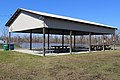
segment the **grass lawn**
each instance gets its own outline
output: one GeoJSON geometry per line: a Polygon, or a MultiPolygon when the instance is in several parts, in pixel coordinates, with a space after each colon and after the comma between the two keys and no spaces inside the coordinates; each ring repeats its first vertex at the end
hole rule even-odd
{"type": "Polygon", "coordinates": [[[120,80],[120,51],[118,50],[114,51],[109,51],[92,53],[88,54],[70,55],[45,57],[35,56],[27,54],[17,53],[19,52],[8,51],[6,52],[0,51],[0,80],[120,80]]]}
{"type": "Polygon", "coordinates": [[[2,44],[0,44],[0,49],[2,49],[2,44]]]}

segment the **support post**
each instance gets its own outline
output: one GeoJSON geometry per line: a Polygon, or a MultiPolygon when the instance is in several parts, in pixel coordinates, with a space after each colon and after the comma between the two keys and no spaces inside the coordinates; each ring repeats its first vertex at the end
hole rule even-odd
{"type": "Polygon", "coordinates": [[[115,34],[113,34],[113,50],[115,50],[115,42],[116,44],[115,40],[116,42],[115,38],[115,34]]]}
{"type": "Polygon", "coordinates": [[[45,56],[45,27],[43,27],[43,56],[45,56]]]}
{"type": "Polygon", "coordinates": [[[30,50],[32,50],[32,29],[30,32],[30,50]]]}
{"type": "Polygon", "coordinates": [[[105,51],[105,47],[104,40],[105,40],[104,37],[104,33],[103,35],[103,51],[105,51]]]}
{"type": "Polygon", "coordinates": [[[91,52],[91,33],[89,33],[89,52],[91,52]]]}
{"type": "Polygon", "coordinates": [[[76,41],[76,37],[74,33],[74,49],[75,47],[76,41]]]}
{"type": "Polygon", "coordinates": [[[70,54],[72,54],[72,31],[70,31],[70,54]]]}
{"type": "Polygon", "coordinates": [[[62,48],[64,48],[64,32],[62,35],[62,48]]]}
{"type": "Polygon", "coordinates": [[[50,41],[49,40],[49,28],[48,31],[48,51],[50,49],[49,46],[50,41]]]}
{"type": "Polygon", "coordinates": [[[10,51],[10,47],[11,39],[11,32],[9,32],[9,38],[8,43],[9,47],[8,45],[10,51]]]}

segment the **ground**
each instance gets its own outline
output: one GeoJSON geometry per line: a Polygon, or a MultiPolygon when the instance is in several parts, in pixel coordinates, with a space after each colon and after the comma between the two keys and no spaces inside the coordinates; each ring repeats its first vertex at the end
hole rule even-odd
{"type": "Polygon", "coordinates": [[[49,56],[45,57],[35,56],[29,54],[25,54],[12,51],[0,51],[0,80],[119,80],[120,78],[120,51],[118,50],[114,51],[109,51],[92,53],[86,54],[82,54],[58,56],[49,56]]]}

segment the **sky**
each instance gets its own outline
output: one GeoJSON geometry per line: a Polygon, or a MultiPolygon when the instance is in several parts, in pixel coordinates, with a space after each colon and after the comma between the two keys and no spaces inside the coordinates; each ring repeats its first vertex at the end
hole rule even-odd
{"type": "MultiPolygon", "coordinates": [[[[23,8],[38,11],[50,13],[59,15],[71,17],[80,19],[85,20],[86,20],[103,24],[109,25],[117,28],[120,29],[120,0],[0,0],[0,27],[1,31],[5,26],[6,21],[7,22],[10,17],[10,15],[14,13],[18,8],[23,8]]],[[[0,37],[2,33],[0,30],[0,37]]]]}

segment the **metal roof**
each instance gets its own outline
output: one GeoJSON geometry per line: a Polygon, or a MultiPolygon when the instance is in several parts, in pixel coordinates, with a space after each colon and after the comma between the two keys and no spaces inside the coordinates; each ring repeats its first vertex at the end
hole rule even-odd
{"type": "Polygon", "coordinates": [[[112,26],[102,24],[94,22],[84,20],[73,18],[62,16],[51,14],[46,13],[42,12],[35,11],[31,10],[23,9],[24,8],[21,8],[17,9],[17,10],[14,14],[9,20],[6,24],[7,25],[4,25],[9,27],[17,17],[21,11],[23,11],[35,14],[43,16],[51,17],[61,19],[67,20],[71,21],[78,22],[86,24],[94,25],[97,26],[110,28],[114,29],[118,29],[117,28],[113,28],[112,26]]]}

